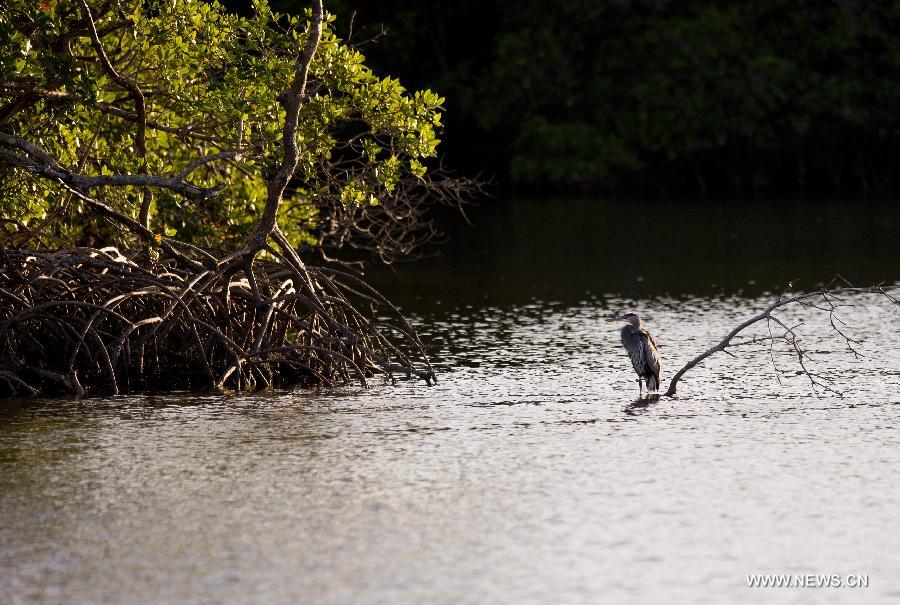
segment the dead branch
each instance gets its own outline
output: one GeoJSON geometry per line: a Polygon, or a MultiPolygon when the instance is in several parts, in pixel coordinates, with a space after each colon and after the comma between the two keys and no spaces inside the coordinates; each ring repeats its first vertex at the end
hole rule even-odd
{"type": "Polygon", "coordinates": [[[320,178],[331,186],[317,196],[315,202],[319,214],[318,227],[319,250],[327,260],[334,260],[327,255],[348,249],[374,256],[386,264],[420,257],[428,244],[441,243],[443,235],[433,220],[430,212],[436,205],[458,209],[465,217],[465,206],[473,204],[472,200],[485,195],[485,188],[491,184],[471,177],[456,176],[441,165],[432,168],[425,177],[405,176],[391,192],[371,181],[378,204],[347,204],[341,198],[342,182],[340,175],[342,167],[337,163],[320,165],[320,178]]]}
{"type": "Polygon", "coordinates": [[[814,393],[819,396],[820,391],[830,392],[839,396],[843,396],[827,378],[816,372],[808,364],[810,355],[801,345],[796,325],[790,326],[773,313],[778,309],[794,304],[828,313],[831,328],[844,340],[849,352],[858,358],[860,354],[856,347],[858,343],[839,327],[844,322],[836,315],[840,305],[838,300],[841,295],[854,294],[877,295],[883,297],[893,305],[900,306],[900,300],[892,293],[900,289],[900,284],[865,287],[854,287],[848,284],[841,287],[832,287],[798,294],[785,298],[784,294],[759,313],[736,326],[717,344],[692,359],[673,376],[665,395],[675,396],[677,384],[683,375],[706,359],[719,352],[731,355],[729,348],[753,344],[766,344],[769,348],[769,356],[779,378],[784,372],[775,363],[773,348],[776,342],[784,342],[796,356],[801,375],[806,376],[814,393]],[[741,341],[734,341],[735,337],[749,327],[763,321],[767,322],[768,336],[753,338],[741,341]]]}

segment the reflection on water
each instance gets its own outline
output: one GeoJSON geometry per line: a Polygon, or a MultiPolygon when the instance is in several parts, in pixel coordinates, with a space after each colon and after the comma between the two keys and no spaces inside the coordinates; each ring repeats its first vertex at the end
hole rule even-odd
{"type": "Polygon", "coordinates": [[[395,274],[375,272],[393,298],[418,298],[418,307],[435,298],[445,304],[515,304],[529,299],[574,302],[593,296],[615,293],[640,299],[687,294],[741,294],[752,296],[781,289],[791,280],[800,288],[812,288],[840,274],[854,283],[862,285],[898,279],[897,244],[900,239],[900,204],[860,200],[839,204],[821,204],[816,202],[759,200],[731,201],[718,205],[687,200],[584,200],[523,200],[487,202],[478,212],[472,213],[473,227],[457,220],[447,225],[451,241],[440,250],[447,258],[405,265],[395,274]]]}
{"type": "MultiPolygon", "coordinates": [[[[614,281],[605,268],[581,290],[560,287],[567,279],[549,270],[562,256],[545,265],[496,260],[510,281],[485,285],[481,304],[472,290],[492,275],[490,263],[447,271],[442,260],[410,268],[427,289],[399,292],[405,306],[423,326],[441,374],[435,388],[411,383],[329,393],[278,393],[247,397],[176,395],[4,404],[0,417],[0,601],[15,603],[364,603],[823,602],[893,602],[899,597],[900,477],[900,333],[897,312],[881,302],[856,299],[845,317],[865,357],[853,359],[815,313],[794,310],[818,369],[836,381],[846,397],[815,398],[801,375],[777,381],[764,348],[711,360],[686,376],[676,400],[636,403],[637,387],[615,330],[600,319],[625,308],[639,311],[662,346],[664,384],[675,368],[769,300],[769,295],[709,283],[709,272],[682,276],[658,293],[614,281]],[[747,573],[869,574],[869,589],[748,589],[747,573]]],[[[608,262],[572,251],[563,275],[592,275],[608,262]]],[[[793,368],[788,352],[775,352],[779,367],[793,368]]],[[[784,277],[769,265],[756,281],[784,277]]]]}

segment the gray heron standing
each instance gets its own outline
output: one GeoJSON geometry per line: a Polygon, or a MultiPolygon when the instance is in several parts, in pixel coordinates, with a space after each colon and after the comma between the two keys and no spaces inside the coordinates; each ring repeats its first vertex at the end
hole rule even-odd
{"type": "Polygon", "coordinates": [[[626,322],[620,332],[622,344],[626,351],[638,376],[639,388],[639,395],[642,394],[642,384],[645,380],[649,392],[657,392],[659,388],[660,362],[661,357],[655,340],[636,313],[629,312],[606,321],[611,322],[626,322]]]}

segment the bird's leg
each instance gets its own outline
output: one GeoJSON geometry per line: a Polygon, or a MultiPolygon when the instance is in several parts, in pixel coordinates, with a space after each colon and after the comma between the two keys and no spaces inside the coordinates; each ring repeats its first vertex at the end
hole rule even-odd
{"type": "Polygon", "coordinates": [[[642,378],[639,377],[638,379],[639,387],[639,397],[643,396],[642,395],[642,378]]]}

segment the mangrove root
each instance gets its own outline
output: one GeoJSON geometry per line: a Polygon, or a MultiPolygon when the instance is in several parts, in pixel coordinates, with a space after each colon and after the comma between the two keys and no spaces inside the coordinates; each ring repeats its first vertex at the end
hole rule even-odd
{"type": "Polygon", "coordinates": [[[34,394],[69,393],[76,396],[174,388],[209,388],[237,391],[296,385],[333,386],[355,382],[364,386],[376,374],[392,381],[396,376],[417,377],[430,383],[436,378],[415,330],[388,301],[353,274],[326,267],[310,267],[267,246],[265,260],[249,248],[199,267],[181,262],[177,258],[132,260],[112,248],[96,249],[80,248],[55,252],[0,250],[0,396],[34,394]],[[358,310],[370,307],[372,315],[358,310]]]}

